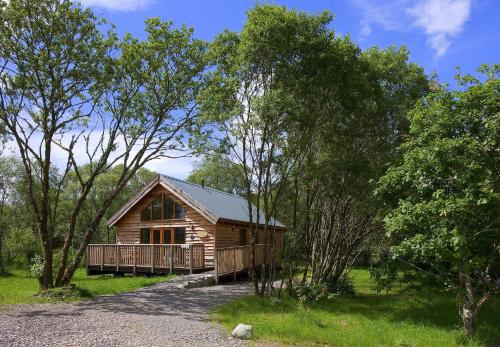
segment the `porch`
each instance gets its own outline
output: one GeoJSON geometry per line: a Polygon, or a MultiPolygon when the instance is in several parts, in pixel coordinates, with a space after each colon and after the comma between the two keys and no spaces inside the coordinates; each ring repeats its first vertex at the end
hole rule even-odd
{"type": "MultiPolygon", "coordinates": [[[[205,249],[204,244],[92,244],[87,247],[86,258],[86,266],[88,274],[111,273],[168,273],[181,272],[190,273],[207,271],[213,269],[205,266],[205,249]]],[[[214,253],[214,277],[217,284],[221,277],[233,276],[235,278],[238,273],[249,271],[251,264],[251,245],[224,248],[215,248],[214,253]]],[[[263,265],[265,259],[268,265],[273,259],[276,264],[280,264],[278,251],[272,258],[271,245],[255,244],[255,261],[256,269],[263,265]],[[263,255],[267,252],[267,258],[263,255]]]]}
{"type": "Polygon", "coordinates": [[[187,272],[191,273],[205,270],[205,248],[203,244],[96,244],[92,244],[87,247],[86,256],[86,266],[88,273],[162,273],[187,272]]]}

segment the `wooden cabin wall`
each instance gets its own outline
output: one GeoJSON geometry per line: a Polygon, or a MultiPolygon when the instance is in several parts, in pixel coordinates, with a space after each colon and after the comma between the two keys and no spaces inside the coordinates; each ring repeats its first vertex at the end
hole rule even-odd
{"type": "MultiPolygon", "coordinates": [[[[215,247],[217,248],[232,247],[240,245],[240,230],[246,230],[246,243],[250,245],[250,240],[251,234],[248,226],[235,224],[225,223],[217,223],[215,227],[215,247]]],[[[277,230],[275,234],[276,242],[276,248],[280,250],[283,248],[283,230],[277,230]]],[[[264,235],[263,228],[258,230],[257,239],[257,243],[264,243],[264,235]]]]}
{"type": "Polygon", "coordinates": [[[186,244],[205,244],[205,265],[208,267],[213,267],[214,232],[215,226],[198,213],[198,212],[178,199],[162,186],[158,184],[120,219],[116,225],[116,236],[118,244],[140,244],[140,228],[149,228],[153,226],[159,226],[163,224],[173,225],[186,226],[186,244]],[[185,209],[185,220],[141,221],[141,213],[146,206],[152,202],[160,193],[164,193],[185,209]],[[207,232],[208,236],[201,238],[199,235],[200,232],[207,232]]]}

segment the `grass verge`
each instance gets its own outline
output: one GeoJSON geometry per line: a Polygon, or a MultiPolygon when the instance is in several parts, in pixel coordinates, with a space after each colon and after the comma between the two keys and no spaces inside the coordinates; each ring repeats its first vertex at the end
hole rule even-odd
{"type": "Polygon", "coordinates": [[[487,344],[496,345],[500,340],[500,331],[496,328],[500,326],[500,303],[497,299],[489,303],[480,314],[476,339],[467,339],[462,332],[454,297],[443,293],[429,292],[416,294],[395,289],[388,293],[377,294],[372,289],[372,284],[367,270],[353,270],[352,275],[358,294],[354,296],[336,297],[332,299],[326,299],[307,307],[300,306],[295,299],[285,298],[278,302],[254,296],[247,296],[220,307],[212,313],[212,317],[221,323],[230,331],[239,323],[253,324],[255,339],[302,345],[365,346],[480,346],[487,344]]]}
{"type": "MultiPolygon", "coordinates": [[[[71,295],[64,295],[69,301],[95,297],[100,295],[121,293],[149,285],[166,281],[174,276],[158,276],[150,277],[136,276],[114,277],[110,275],[87,276],[84,269],[78,269],[75,274],[71,283],[75,285],[76,291],[71,295]]],[[[45,296],[37,296],[39,289],[37,280],[31,277],[28,271],[20,270],[12,270],[9,276],[0,277],[0,305],[15,304],[41,303],[48,302],[56,302],[61,300],[59,295],[55,295],[51,297],[45,296]]]]}

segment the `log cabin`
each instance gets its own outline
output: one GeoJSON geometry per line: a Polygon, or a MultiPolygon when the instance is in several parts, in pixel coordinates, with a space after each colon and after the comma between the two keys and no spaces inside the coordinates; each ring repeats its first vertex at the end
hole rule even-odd
{"type": "MultiPolygon", "coordinates": [[[[263,212],[260,214],[259,223],[255,220],[250,224],[247,201],[242,197],[164,175],[158,175],[109,219],[108,226],[116,229],[116,243],[111,245],[88,245],[86,256],[87,271],[89,274],[130,272],[135,273],[195,272],[215,270],[216,277],[248,270],[250,266],[250,227],[257,226],[257,236],[255,254],[256,267],[265,261],[278,263],[283,245],[283,234],[286,230],[285,225],[272,218],[265,232],[263,212]],[[276,252],[269,253],[272,247],[276,252]]],[[[254,220],[257,211],[253,205],[254,220]]]]}

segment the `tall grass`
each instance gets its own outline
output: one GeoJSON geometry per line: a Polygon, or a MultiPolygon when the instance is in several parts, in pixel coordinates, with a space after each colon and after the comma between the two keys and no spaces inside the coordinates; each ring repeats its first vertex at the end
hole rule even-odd
{"type": "Polygon", "coordinates": [[[354,270],[352,275],[358,295],[326,299],[306,307],[302,306],[293,298],[285,298],[280,302],[270,300],[254,296],[248,296],[216,309],[212,317],[222,323],[228,330],[232,329],[239,323],[253,324],[256,339],[303,345],[370,346],[480,346],[486,343],[494,344],[500,341],[500,302],[496,300],[485,307],[480,316],[477,336],[473,339],[467,339],[460,328],[460,321],[454,297],[441,292],[411,293],[396,289],[388,293],[377,294],[374,289],[367,270],[354,270]]]}

